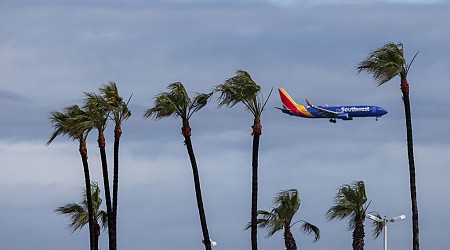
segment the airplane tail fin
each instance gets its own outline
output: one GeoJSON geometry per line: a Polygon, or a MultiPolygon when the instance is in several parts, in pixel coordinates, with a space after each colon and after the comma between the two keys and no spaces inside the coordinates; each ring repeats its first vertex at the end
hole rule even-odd
{"type": "Polygon", "coordinates": [[[285,88],[278,88],[279,92],[282,103],[286,109],[290,110],[292,112],[298,112],[298,106],[301,106],[295,102],[284,89],[285,88]]]}

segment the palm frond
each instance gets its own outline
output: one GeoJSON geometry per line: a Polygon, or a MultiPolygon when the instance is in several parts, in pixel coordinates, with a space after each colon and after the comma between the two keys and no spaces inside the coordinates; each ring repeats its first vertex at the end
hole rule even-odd
{"type": "MultiPolygon", "coordinates": [[[[91,184],[91,197],[93,206],[94,214],[96,214],[96,212],[100,210],[100,207],[102,203],[102,201],[100,193],[100,189],[97,183],[93,182],[91,184]]],[[[87,194],[85,189],[84,196],[82,197],[86,197],[87,194]]]]}
{"type": "Polygon", "coordinates": [[[403,44],[400,43],[396,44],[392,42],[388,42],[381,47],[374,50],[369,53],[368,57],[359,63],[357,67],[358,73],[365,71],[372,75],[376,82],[381,85],[387,82],[397,75],[404,74],[406,73],[405,64],[405,60],[403,50],[403,44]]]}
{"type": "Polygon", "coordinates": [[[111,118],[116,124],[120,124],[131,116],[131,112],[128,107],[129,102],[131,99],[131,95],[127,102],[124,102],[123,98],[119,94],[117,86],[115,82],[111,81],[106,86],[106,84],[99,88],[99,91],[104,100],[105,100],[108,107],[111,112],[111,118]]]}
{"type": "Polygon", "coordinates": [[[156,96],[153,107],[147,110],[143,116],[147,118],[152,117],[156,120],[167,117],[174,117],[178,116],[184,119],[188,119],[188,107],[190,103],[190,99],[186,92],[184,87],[181,82],[176,82],[168,85],[169,92],[163,92],[156,96]]]}
{"type": "Polygon", "coordinates": [[[147,118],[153,117],[156,120],[167,117],[180,117],[184,121],[188,121],[193,114],[204,107],[213,93],[205,93],[207,94],[200,93],[195,96],[192,100],[188,95],[182,83],[180,82],[175,82],[168,86],[169,92],[163,92],[156,96],[153,107],[149,109],[145,112],[144,117],[147,118]]]}
{"type": "Polygon", "coordinates": [[[220,93],[218,107],[226,106],[228,107],[232,107],[239,103],[243,103],[247,109],[255,116],[260,116],[262,112],[267,101],[263,99],[260,95],[261,87],[255,83],[248,72],[242,70],[238,70],[235,76],[226,80],[225,83],[219,85],[214,88],[214,91],[220,93]]]}
{"type": "Polygon", "coordinates": [[[360,219],[364,220],[365,216],[365,212],[367,208],[366,204],[367,200],[364,183],[363,181],[356,181],[349,185],[347,184],[340,187],[335,197],[335,204],[327,211],[326,215],[328,220],[339,219],[339,220],[348,219],[348,230],[354,229],[356,225],[356,221],[360,219]]]}
{"type": "MultiPolygon", "coordinates": [[[[258,227],[263,228],[268,227],[272,221],[271,217],[273,216],[272,213],[264,210],[258,210],[257,212],[258,216],[260,216],[262,217],[257,219],[257,223],[258,227]]],[[[245,227],[244,230],[247,230],[251,228],[251,222],[248,222],[245,227]]]]}
{"type": "Polygon", "coordinates": [[[413,58],[407,66],[406,65],[405,75],[407,75],[409,71],[411,66],[419,52],[420,51],[417,51],[413,58]]]}
{"type": "Polygon", "coordinates": [[[86,118],[84,121],[86,127],[90,125],[96,128],[101,131],[104,131],[106,127],[110,111],[107,101],[101,96],[95,93],[90,93],[84,92],[85,96],[83,108],[86,112],[86,118]]]}
{"type": "Polygon", "coordinates": [[[191,100],[188,95],[185,89],[183,84],[180,82],[174,82],[168,86],[169,91],[170,90],[169,94],[170,93],[169,97],[175,105],[178,111],[179,115],[183,118],[187,118],[188,114],[188,107],[191,102],[191,100]]]}
{"type": "MultiPolygon", "coordinates": [[[[299,195],[298,190],[294,189],[279,191],[273,201],[274,206],[271,211],[259,210],[257,211],[258,217],[257,223],[260,228],[267,228],[267,236],[265,237],[270,237],[276,233],[284,228],[290,227],[296,224],[297,222],[291,224],[292,219],[295,214],[298,210],[300,206],[300,199],[299,195]]],[[[308,234],[315,233],[316,240],[318,240],[320,236],[320,232],[317,227],[306,222],[305,222],[301,229],[308,234]]],[[[251,224],[249,223],[246,228],[247,229],[251,227],[251,224]]]]}
{"type": "Polygon", "coordinates": [[[112,81],[111,80],[108,84],[104,84],[100,89],[99,87],[99,91],[101,95],[105,100],[110,107],[119,107],[120,105],[123,101],[122,97],[119,96],[118,89],[116,83],[112,81]]]}
{"type": "Polygon", "coordinates": [[[285,226],[286,225],[283,220],[277,219],[273,221],[271,227],[268,228],[267,237],[271,237],[272,236],[277,232],[283,229],[285,226]]]}
{"type": "Polygon", "coordinates": [[[303,223],[300,229],[302,231],[306,234],[309,235],[314,234],[314,242],[318,241],[320,238],[320,229],[316,226],[306,221],[303,221],[303,223]]]}
{"type": "Polygon", "coordinates": [[[263,210],[258,210],[257,213],[260,218],[258,218],[257,223],[258,224],[260,228],[271,227],[272,227],[274,223],[277,219],[276,213],[273,212],[273,209],[271,212],[263,210]]]}
{"type": "MultiPolygon", "coordinates": [[[[383,231],[384,226],[383,223],[384,222],[380,222],[372,220],[372,225],[373,229],[372,230],[372,234],[375,239],[379,237],[383,231]]],[[[383,219],[378,212],[371,212],[369,213],[375,216],[380,219],[383,219]]]]}
{"type": "MultiPolygon", "coordinates": [[[[70,223],[68,227],[72,229],[74,232],[81,229],[89,223],[89,217],[87,201],[87,194],[86,189],[83,189],[82,197],[82,201],[79,203],[68,203],[63,206],[61,206],[54,210],[56,213],[68,216],[70,223]]],[[[97,184],[93,182],[91,185],[91,195],[93,202],[93,212],[95,220],[101,220],[102,227],[105,229],[107,228],[107,213],[99,208],[102,202],[100,195],[100,190],[97,184]]]]}
{"type": "Polygon", "coordinates": [[[337,219],[341,220],[346,218],[352,214],[353,208],[352,206],[348,204],[340,203],[340,204],[333,206],[328,210],[326,214],[327,216],[328,221],[335,220],[333,219],[337,219]]]}
{"type": "MultiPolygon", "coordinates": [[[[54,129],[54,131],[50,138],[47,142],[46,145],[48,145],[58,136],[62,134],[67,134],[68,130],[65,124],[68,115],[61,112],[54,111],[49,114],[49,118],[52,123],[52,125],[54,129]]],[[[76,139],[76,137],[72,137],[70,136],[68,137],[74,140],[76,139]]]]}
{"type": "Polygon", "coordinates": [[[265,110],[265,107],[273,91],[273,87],[272,87],[267,97],[267,98],[264,99],[263,95],[261,95],[261,102],[265,101],[264,102],[261,108],[261,112],[265,110]]]}
{"type": "Polygon", "coordinates": [[[192,115],[192,114],[198,111],[204,107],[205,107],[209,99],[213,94],[213,92],[209,92],[211,93],[200,93],[196,94],[196,95],[192,101],[189,105],[188,110],[188,120],[192,115]]]}
{"type": "Polygon", "coordinates": [[[72,229],[73,231],[71,232],[76,232],[74,231],[79,230],[88,223],[88,217],[87,212],[84,207],[78,204],[74,203],[69,203],[57,208],[55,211],[56,212],[60,214],[68,216],[70,219],[70,223],[68,227],[72,229]]]}
{"type": "Polygon", "coordinates": [[[155,97],[154,103],[153,107],[147,110],[144,115],[145,118],[153,118],[157,120],[167,117],[175,116],[179,116],[177,108],[175,104],[169,97],[169,93],[165,92],[163,92],[155,97]]]}
{"type": "Polygon", "coordinates": [[[103,210],[102,210],[98,212],[98,218],[99,218],[101,223],[100,224],[101,226],[105,231],[108,227],[108,219],[107,212],[103,210]]]}
{"type": "Polygon", "coordinates": [[[298,210],[300,206],[300,199],[298,194],[298,190],[294,189],[292,189],[288,190],[280,191],[276,196],[273,202],[273,203],[275,207],[273,211],[286,223],[284,224],[290,225],[293,217],[298,210]]]}
{"type": "Polygon", "coordinates": [[[86,112],[81,109],[78,105],[70,105],[72,106],[65,107],[62,112],[53,111],[49,114],[49,118],[52,124],[54,131],[50,138],[45,145],[49,145],[56,137],[60,135],[64,135],[73,140],[85,140],[88,134],[92,128],[91,124],[86,123],[87,115],[86,117],[86,112]]]}

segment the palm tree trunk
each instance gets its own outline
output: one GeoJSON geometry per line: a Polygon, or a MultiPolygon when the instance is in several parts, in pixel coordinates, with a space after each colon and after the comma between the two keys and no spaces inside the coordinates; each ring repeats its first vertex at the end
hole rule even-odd
{"type": "Polygon", "coordinates": [[[94,222],[95,226],[94,224],[95,237],[95,241],[96,249],[98,249],[99,243],[99,238],[101,231],[100,225],[95,221],[94,222]]]}
{"type": "Polygon", "coordinates": [[[253,131],[252,133],[253,137],[252,154],[252,191],[251,214],[251,240],[252,250],[258,250],[257,243],[257,212],[258,190],[258,161],[259,145],[260,137],[262,133],[262,128],[259,115],[254,117],[254,123],[252,127],[253,131]]]}
{"type": "Polygon", "coordinates": [[[414,160],[413,143],[412,128],[411,113],[409,95],[409,86],[406,77],[402,76],[401,79],[401,87],[403,98],[405,114],[407,137],[408,158],[409,164],[410,184],[410,188],[412,207],[412,211],[413,233],[413,250],[419,250],[419,236],[418,213],[418,209],[416,193],[415,167],[414,160]]]}
{"type": "Polygon", "coordinates": [[[108,227],[109,245],[109,249],[112,250],[116,250],[116,242],[113,223],[114,220],[109,218],[113,218],[112,210],[111,205],[111,200],[109,182],[109,178],[107,165],[106,150],[106,145],[105,138],[103,132],[99,131],[98,140],[98,144],[99,146],[101,159],[103,176],[105,197],[107,210],[108,220],[108,227]]]}
{"type": "Polygon", "coordinates": [[[364,237],[365,237],[363,220],[362,219],[358,219],[357,224],[356,222],[355,228],[353,232],[353,242],[352,244],[353,250],[363,250],[364,248],[364,237]]]}
{"type": "Polygon", "coordinates": [[[118,189],[119,167],[119,149],[120,139],[122,132],[120,124],[116,124],[114,134],[115,134],[114,147],[114,163],[113,184],[113,189],[112,210],[112,217],[114,230],[114,237],[117,242],[117,211],[118,193],[118,189]]]}
{"type": "Polygon", "coordinates": [[[89,170],[86,143],[85,141],[80,141],[80,144],[79,149],[82,160],[85,180],[85,184],[86,194],[88,209],[88,215],[90,243],[90,250],[97,250],[95,242],[94,220],[93,211],[93,206],[91,192],[91,184],[89,170]]]}
{"type": "Polygon", "coordinates": [[[294,238],[291,231],[289,226],[285,226],[284,229],[284,237],[286,250],[297,250],[297,246],[294,238]]]}
{"type": "Polygon", "coordinates": [[[198,169],[194,153],[190,136],[191,134],[191,130],[188,121],[183,121],[183,125],[182,132],[185,139],[185,144],[187,149],[191,164],[193,173],[195,190],[197,203],[203,236],[203,241],[206,250],[212,250],[210,239],[207,226],[206,217],[203,204],[201,191],[200,180],[199,176],[198,169]]]}

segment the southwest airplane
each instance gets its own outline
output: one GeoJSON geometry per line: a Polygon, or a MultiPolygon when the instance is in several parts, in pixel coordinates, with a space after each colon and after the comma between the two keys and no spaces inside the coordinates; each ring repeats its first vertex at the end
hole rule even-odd
{"type": "Polygon", "coordinates": [[[283,88],[278,88],[280,96],[283,106],[283,108],[279,108],[282,112],[293,116],[297,116],[307,118],[328,118],[331,123],[336,123],[336,119],[349,120],[353,120],[354,117],[376,117],[376,121],[380,117],[384,115],[388,112],[382,108],[377,106],[315,106],[309,103],[309,102],[306,98],[307,106],[299,105],[293,100],[283,88]]]}

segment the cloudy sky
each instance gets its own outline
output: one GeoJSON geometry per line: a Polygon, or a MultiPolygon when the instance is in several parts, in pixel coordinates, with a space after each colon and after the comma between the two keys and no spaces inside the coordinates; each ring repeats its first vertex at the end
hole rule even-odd
{"type": "MultiPolygon", "coordinates": [[[[88,228],[74,233],[67,229],[68,219],[53,212],[56,207],[68,202],[78,202],[84,185],[83,172],[76,142],[60,138],[46,148],[45,143],[53,131],[47,113],[74,104],[82,104],[83,92],[93,92],[109,81],[116,81],[123,97],[132,95],[131,106],[133,114],[123,127],[121,159],[118,228],[119,249],[202,249],[201,234],[190,165],[180,132],[181,122],[177,119],[156,121],[143,119],[144,111],[152,105],[153,97],[173,82],[181,81],[191,94],[209,91],[241,69],[248,71],[260,86],[265,97],[274,88],[262,117],[263,133],[260,146],[259,187],[259,208],[269,210],[275,194],[281,190],[295,188],[300,192],[302,204],[296,218],[309,221],[321,229],[321,240],[317,242],[295,230],[295,236],[300,249],[351,249],[352,236],[345,221],[327,221],[325,215],[339,186],[363,179],[371,204],[369,209],[391,218],[405,213],[407,219],[389,225],[389,247],[398,250],[412,249],[412,228],[404,116],[398,77],[378,88],[368,74],[357,74],[355,67],[372,50],[389,41],[404,43],[407,60],[419,52],[408,76],[411,92],[421,245],[423,249],[444,249],[448,244],[450,169],[448,129],[450,124],[446,109],[450,106],[450,64],[449,1],[394,0],[336,1],[255,0],[85,1],[24,1],[2,0],[0,4],[0,117],[0,245],[2,249],[88,249],[88,228]],[[276,88],[283,87],[301,104],[305,98],[316,104],[379,105],[390,112],[378,121],[368,118],[330,123],[326,120],[312,120],[286,116],[274,108],[281,105],[276,88]]],[[[251,175],[251,132],[252,116],[241,106],[217,109],[217,97],[213,97],[211,103],[191,118],[192,138],[199,168],[210,237],[219,243],[215,249],[245,250],[250,248],[250,232],[242,230],[250,219],[251,175]]],[[[102,182],[95,132],[89,139],[89,159],[93,181],[102,182]]],[[[260,230],[258,236],[260,250],[284,249],[282,232],[265,239],[266,231],[260,230]]],[[[366,221],[366,250],[382,248],[382,238],[372,239],[370,223],[366,221]]],[[[112,148],[112,126],[107,131],[108,147],[112,148]]],[[[101,239],[101,249],[107,249],[107,237],[105,232],[101,239]]]]}

